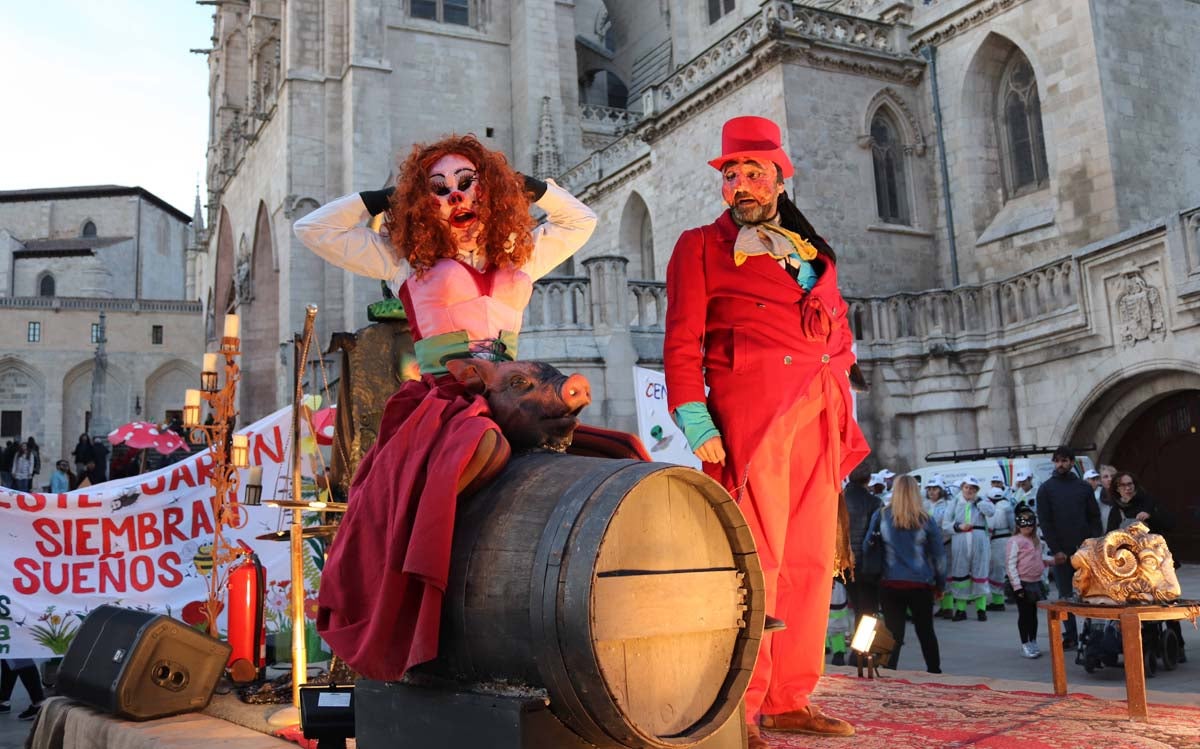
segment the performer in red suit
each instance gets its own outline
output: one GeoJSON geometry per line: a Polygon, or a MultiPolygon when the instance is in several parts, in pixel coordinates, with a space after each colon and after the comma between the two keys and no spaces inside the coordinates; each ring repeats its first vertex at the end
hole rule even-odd
{"type": "Polygon", "coordinates": [[[870,451],[852,415],[848,372],[855,361],[846,304],[838,288],[835,255],[784,192],[784,181],[794,173],[776,124],[760,117],[736,117],[723,125],[722,155],[708,163],[721,172],[723,200],[730,206],[714,223],[682,233],[667,268],[667,306],[664,357],[669,406],[706,470],[737,498],[754,536],[763,567],[766,611],[786,621],[787,629],[766,636],[745,697],[751,749],[768,747],[757,727],[847,737],[855,731],[849,723],[823,714],[808,700],[823,669],[823,645],[833,569],[838,495],[842,479],[870,451]]]}

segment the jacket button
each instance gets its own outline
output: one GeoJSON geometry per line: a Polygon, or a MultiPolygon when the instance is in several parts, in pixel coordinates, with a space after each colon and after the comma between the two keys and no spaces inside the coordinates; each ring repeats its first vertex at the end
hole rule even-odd
{"type": "Polygon", "coordinates": [[[792,362],[792,358],[790,355],[786,355],[783,359],[783,363],[786,365],[790,365],[792,362]]]}
{"type": "Polygon", "coordinates": [[[821,360],[823,363],[827,363],[830,361],[830,357],[828,354],[824,354],[826,355],[823,355],[821,360]]]}

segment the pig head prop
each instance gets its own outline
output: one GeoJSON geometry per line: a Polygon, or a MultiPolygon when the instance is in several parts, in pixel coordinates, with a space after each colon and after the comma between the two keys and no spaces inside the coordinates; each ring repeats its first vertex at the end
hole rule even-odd
{"type": "Polygon", "coordinates": [[[536,361],[494,362],[482,359],[457,359],[447,361],[446,365],[451,374],[471,392],[482,395],[488,402],[492,417],[515,452],[539,449],[563,452],[570,446],[582,409],[590,403],[590,386],[586,378],[577,373],[567,376],[551,365],[536,361]]]}

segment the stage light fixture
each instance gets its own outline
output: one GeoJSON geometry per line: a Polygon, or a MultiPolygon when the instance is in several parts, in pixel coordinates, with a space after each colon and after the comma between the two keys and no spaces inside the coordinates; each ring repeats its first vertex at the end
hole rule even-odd
{"type": "Polygon", "coordinates": [[[874,678],[879,675],[879,665],[889,658],[896,646],[893,636],[877,617],[865,615],[860,620],[851,642],[851,650],[858,654],[858,677],[863,677],[863,667],[865,659],[867,668],[867,678],[874,678]]]}

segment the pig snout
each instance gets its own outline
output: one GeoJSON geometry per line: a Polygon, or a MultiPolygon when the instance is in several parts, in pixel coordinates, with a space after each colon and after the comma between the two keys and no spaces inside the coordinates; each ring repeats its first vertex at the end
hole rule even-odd
{"type": "Polygon", "coordinates": [[[591,403],[590,385],[586,377],[578,373],[574,373],[566,378],[560,389],[560,396],[567,407],[572,413],[577,413],[591,403]]]}

